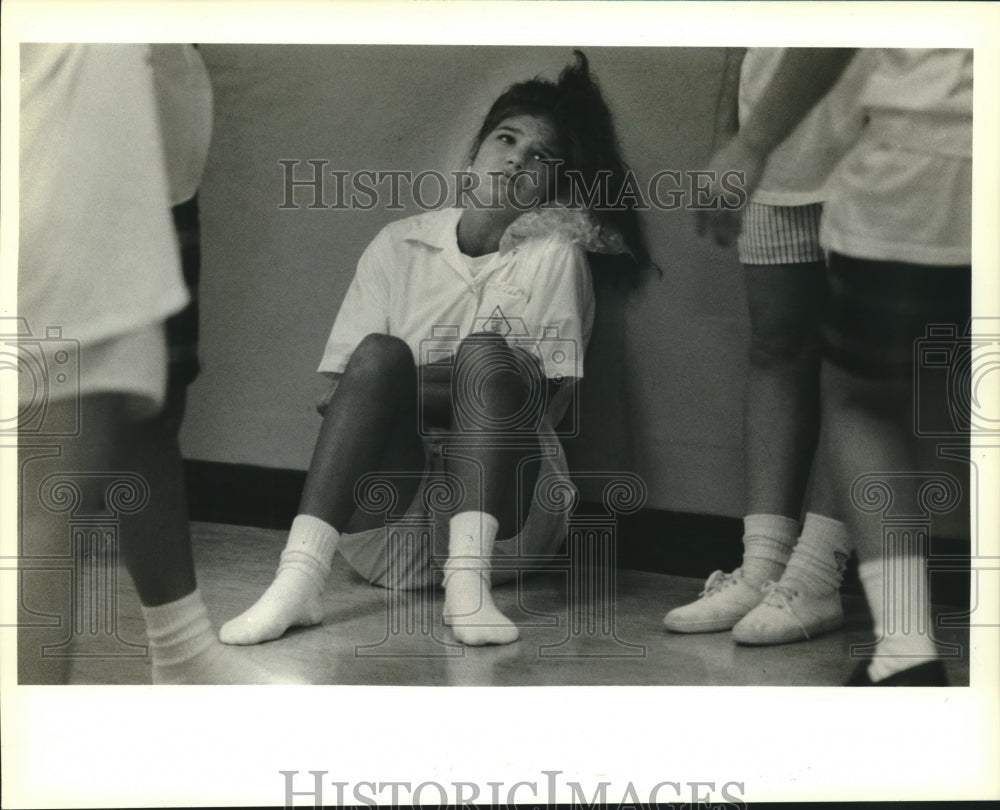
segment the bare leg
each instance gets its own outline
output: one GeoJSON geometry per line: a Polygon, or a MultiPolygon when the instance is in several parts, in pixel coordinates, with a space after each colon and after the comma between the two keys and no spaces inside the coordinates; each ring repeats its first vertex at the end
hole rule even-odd
{"type": "Polygon", "coordinates": [[[189,533],[188,511],[178,433],[186,403],[186,388],[180,386],[169,390],[164,412],[147,423],[121,419],[116,428],[122,432],[123,440],[117,444],[114,463],[117,468],[136,473],[144,478],[150,490],[150,502],[144,510],[122,518],[121,551],[143,605],[153,607],[174,601],[196,590],[196,578],[189,533]]]}
{"type": "Polygon", "coordinates": [[[67,400],[49,403],[46,413],[46,427],[59,437],[40,437],[37,443],[28,435],[21,437],[20,461],[21,475],[21,534],[19,551],[24,569],[20,575],[20,594],[18,618],[19,682],[29,684],[68,683],[70,658],[44,656],[42,647],[59,645],[70,638],[73,563],[68,514],[47,503],[42,494],[43,483],[52,475],[70,482],[78,511],[99,514],[103,507],[101,490],[78,472],[111,469],[111,446],[107,440],[115,425],[114,396],[98,397],[84,397],[80,406],[79,434],[70,435],[77,420],[77,401],[67,400]],[[49,558],[36,567],[31,558],[49,558]],[[64,567],[54,564],[52,559],[66,559],[64,567]]]}
{"type": "Polygon", "coordinates": [[[746,481],[743,562],[734,573],[713,572],[697,600],[669,611],[663,623],[672,632],[700,633],[729,630],[760,603],[764,595],[760,588],[769,580],[779,580],[798,536],[801,510],[818,431],[819,318],[822,300],[824,266],[822,262],[785,265],[745,265],[747,294],[751,326],[750,362],[744,398],[744,464],[746,481]]]}
{"type": "Polygon", "coordinates": [[[900,549],[890,553],[884,546],[881,512],[861,508],[850,499],[853,484],[861,475],[885,473],[892,500],[902,509],[915,509],[918,483],[913,475],[892,476],[896,473],[911,473],[918,470],[907,425],[912,413],[911,381],[873,381],[860,379],[835,367],[824,367],[824,419],[828,424],[829,455],[837,492],[843,499],[843,513],[858,554],[861,578],[875,622],[876,652],[867,673],[877,681],[905,669],[934,660],[937,651],[926,630],[930,628],[925,559],[911,549],[900,549]]]}
{"type": "MultiPolygon", "coordinates": [[[[153,683],[263,683],[296,682],[298,678],[270,673],[219,644],[211,627],[195,581],[175,431],[163,417],[150,421],[134,421],[124,394],[102,394],[82,397],[81,435],[62,441],[62,456],[26,467],[24,479],[24,554],[38,554],[61,545],[65,554],[66,518],[43,509],[36,499],[41,476],[58,473],[77,483],[81,508],[102,512],[106,478],[115,474],[139,474],[149,489],[149,499],[144,509],[121,521],[119,536],[124,559],[139,592],[152,653],[153,683]],[[163,459],[154,454],[165,451],[163,459]]],[[[37,631],[23,634],[22,651],[25,664],[21,677],[28,680],[31,667],[43,666],[45,682],[66,682],[66,662],[38,657],[37,631]]],[[[55,404],[58,419],[71,415],[75,404],[55,404]]],[[[23,594],[24,604],[31,605],[35,594],[27,579],[23,594]]]]}
{"type": "Polygon", "coordinates": [[[453,380],[454,436],[446,451],[447,469],[462,479],[467,497],[450,524],[449,553],[444,582],[446,591],[444,618],[462,643],[473,645],[511,643],[518,638],[517,628],[495,607],[490,590],[490,559],[495,536],[512,537],[518,532],[527,514],[539,468],[536,429],[545,405],[545,382],[534,360],[494,335],[472,335],[463,342],[457,354],[453,380]]]}
{"type": "MultiPolygon", "coordinates": [[[[356,510],[354,488],[361,476],[376,471],[421,471],[426,458],[419,433],[417,405],[417,374],[411,351],[404,341],[386,335],[374,334],[365,338],[353,353],[324,416],[301,498],[299,512],[317,517],[339,530],[345,529],[356,510]]],[[[419,481],[404,481],[399,502],[407,504],[415,493],[419,481]]]]}
{"type": "Polygon", "coordinates": [[[796,519],[800,517],[805,489],[815,449],[819,422],[819,347],[818,324],[821,310],[824,264],[820,263],[746,267],[747,291],[751,325],[750,367],[746,387],[744,413],[746,500],[748,514],[776,514],[796,519]]]}
{"type": "MultiPolygon", "coordinates": [[[[280,637],[291,627],[319,624],[323,616],[322,593],[341,530],[366,528],[364,518],[351,520],[356,510],[355,487],[362,476],[377,471],[422,471],[425,459],[417,422],[417,377],[412,355],[404,341],[385,335],[369,335],[355,349],[324,415],[297,516],[292,527],[274,582],[251,608],[222,627],[219,638],[228,644],[254,644],[280,637]]],[[[419,485],[417,476],[400,480],[398,501],[409,504],[419,485]]],[[[374,526],[376,518],[369,516],[366,520],[374,526]]]]}
{"type": "MultiPolygon", "coordinates": [[[[144,508],[119,517],[118,545],[144,607],[162,605],[192,593],[196,585],[188,528],[181,462],[176,435],[180,414],[163,415],[146,422],[128,418],[123,395],[111,394],[87,395],[80,400],[80,434],[59,439],[59,455],[24,464],[22,513],[23,523],[22,553],[27,556],[64,556],[71,561],[67,515],[44,507],[39,496],[44,478],[57,474],[69,481],[80,499],[77,509],[80,513],[100,514],[104,509],[104,488],[109,478],[119,473],[141,476],[150,496],[144,508]]],[[[22,646],[22,679],[28,682],[66,682],[69,658],[40,657],[39,643],[53,643],[58,636],[67,637],[71,610],[67,571],[29,571],[24,574],[23,608],[38,611],[39,607],[62,616],[62,629],[26,629],[20,634],[22,646]]],[[[75,422],[76,400],[51,403],[47,415],[47,424],[66,426],[75,422]]],[[[183,410],[182,398],[174,407],[183,410]]],[[[33,450],[23,454],[30,459],[33,450]]]]}

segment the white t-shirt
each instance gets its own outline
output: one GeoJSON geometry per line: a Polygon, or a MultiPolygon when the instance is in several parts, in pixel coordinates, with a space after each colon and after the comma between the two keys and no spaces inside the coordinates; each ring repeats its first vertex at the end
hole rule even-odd
{"type": "Polygon", "coordinates": [[[151,45],[154,86],[165,153],[171,204],[177,205],[191,199],[199,188],[207,157],[212,132],[213,96],[208,72],[198,51],[190,44],[161,43],[151,45]]]}
{"type": "Polygon", "coordinates": [[[92,343],[133,332],[159,322],[183,307],[188,298],[181,274],[170,205],[148,45],[114,44],[23,44],[21,48],[20,149],[20,229],[18,275],[18,312],[34,335],[45,337],[47,328],[61,328],[62,338],[92,343]]]}
{"type": "MultiPolygon", "coordinates": [[[[858,136],[864,119],[859,97],[867,77],[864,52],[860,52],[846,69],[833,88],[788,137],[773,151],[752,201],[769,205],[797,206],[821,202],[825,199],[824,185],[834,168],[858,136]]],[[[741,65],[739,92],[739,121],[745,122],[773,77],[785,52],[779,48],[749,48],[741,65]]]]}
{"type": "Polygon", "coordinates": [[[937,265],[965,265],[971,263],[972,123],[972,50],[880,49],[875,54],[873,73],[862,98],[869,120],[859,141],[840,165],[830,184],[830,195],[821,226],[821,242],[826,249],[857,258],[937,265]]]}
{"type": "Polygon", "coordinates": [[[446,209],[429,212],[389,224],[379,233],[360,257],[355,275],[336,318],[318,371],[340,374],[357,345],[371,332],[393,335],[407,342],[418,366],[440,361],[452,355],[460,340],[473,332],[490,331],[503,335],[510,344],[520,346],[540,358],[546,377],[583,377],[583,355],[592,330],[595,301],[585,250],[560,233],[527,239],[508,252],[494,254],[472,275],[467,258],[458,249],[456,231],[461,209],[446,209]]]}

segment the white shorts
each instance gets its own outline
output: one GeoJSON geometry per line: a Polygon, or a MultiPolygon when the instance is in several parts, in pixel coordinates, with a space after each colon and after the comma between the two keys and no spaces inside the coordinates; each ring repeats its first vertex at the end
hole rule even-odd
{"type": "Polygon", "coordinates": [[[758,203],[750,201],[744,211],[738,245],[739,259],[743,264],[756,265],[781,265],[820,262],[824,260],[824,251],[820,248],[819,233],[823,203],[817,203],[795,206],[780,206],[758,203]]]}
{"type": "MultiPolygon", "coordinates": [[[[428,454],[428,466],[417,492],[403,518],[389,526],[341,535],[337,548],[353,569],[372,584],[395,589],[417,589],[440,583],[442,578],[441,566],[448,556],[449,513],[443,509],[434,511],[434,477],[442,472],[444,467],[440,442],[425,438],[425,448],[428,454]],[[424,501],[430,501],[430,511],[424,501]]],[[[536,490],[521,532],[513,537],[497,539],[493,550],[491,580],[495,584],[514,580],[518,573],[550,560],[559,550],[565,537],[568,507],[560,511],[561,500],[544,506],[536,490]]],[[[544,456],[539,464],[538,481],[550,484],[570,486],[565,456],[555,436],[542,433],[540,437],[540,451],[544,456]]]]}
{"type": "Polygon", "coordinates": [[[128,414],[137,419],[152,418],[163,408],[167,377],[167,354],[164,325],[160,322],[128,333],[94,343],[82,345],[59,335],[36,340],[20,341],[18,347],[20,373],[18,389],[19,422],[27,424],[45,404],[101,393],[120,393],[128,396],[128,414]]]}

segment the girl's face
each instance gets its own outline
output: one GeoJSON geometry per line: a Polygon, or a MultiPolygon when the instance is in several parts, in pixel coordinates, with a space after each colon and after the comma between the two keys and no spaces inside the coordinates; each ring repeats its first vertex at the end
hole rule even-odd
{"type": "Polygon", "coordinates": [[[470,168],[481,178],[481,198],[489,198],[491,189],[498,188],[499,196],[498,202],[509,208],[512,199],[519,208],[531,207],[547,200],[555,187],[555,167],[545,161],[559,158],[557,132],[548,118],[531,115],[516,115],[503,120],[483,141],[470,168]]]}

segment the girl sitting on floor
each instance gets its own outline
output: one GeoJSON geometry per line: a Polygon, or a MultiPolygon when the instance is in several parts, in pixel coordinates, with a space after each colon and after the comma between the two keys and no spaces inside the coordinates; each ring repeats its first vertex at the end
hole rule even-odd
{"type": "Polygon", "coordinates": [[[420,588],[438,580],[445,588],[443,619],[466,645],[505,644],[518,639],[518,628],[494,606],[490,585],[514,577],[519,563],[548,559],[563,541],[565,514],[544,509],[535,494],[537,481],[569,477],[555,430],[570,403],[594,319],[594,293],[587,253],[597,254],[604,271],[632,278],[648,262],[634,209],[613,204],[626,176],[610,113],[581,51],[555,82],[535,78],[509,87],[492,105],[473,144],[469,178],[478,203],[420,214],[385,226],[363,253],[330,335],[319,369],[334,379],[334,388],[321,405],[323,420],[300,504],[274,581],[254,606],[222,627],[219,638],[229,644],[251,644],[278,638],[290,627],[319,624],[323,617],[322,592],[336,549],[371,583],[394,588],[420,588]],[[357,510],[356,486],[380,474],[394,485],[408,516],[427,515],[424,493],[433,475],[458,482],[459,506],[450,514],[436,514],[433,547],[388,544],[385,523],[357,510]],[[605,176],[610,199],[584,210],[570,192],[573,179],[592,187],[605,176]]]}

